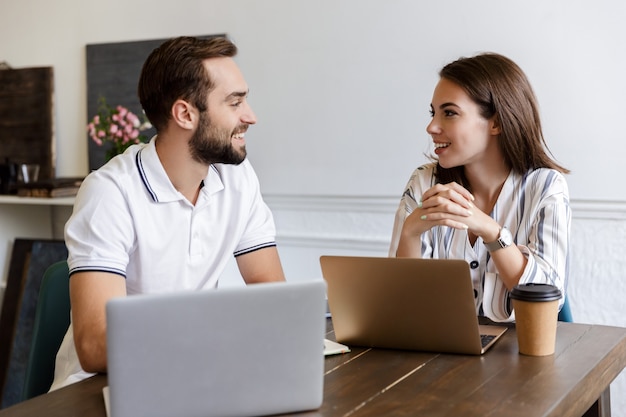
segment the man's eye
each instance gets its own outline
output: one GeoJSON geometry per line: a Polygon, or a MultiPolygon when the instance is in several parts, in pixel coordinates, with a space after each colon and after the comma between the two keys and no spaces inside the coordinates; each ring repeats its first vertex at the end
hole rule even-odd
{"type": "Polygon", "coordinates": [[[234,102],[230,105],[234,107],[239,107],[242,103],[241,101],[236,101],[238,102],[234,102]]]}

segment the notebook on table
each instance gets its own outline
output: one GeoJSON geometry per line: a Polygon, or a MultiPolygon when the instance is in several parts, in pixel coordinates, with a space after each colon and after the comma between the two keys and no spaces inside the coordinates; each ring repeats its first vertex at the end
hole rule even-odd
{"type": "Polygon", "coordinates": [[[468,262],[461,260],[336,256],[321,256],[320,261],[323,276],[327,283],[327,296],[337,342],[350,345],[450,353],[473,354],[479,355],[485,353],[508,328],[503,326],[479,325],[474,299],[474,295],[468,262]]]}
{"type": "Polygon", "coordinates": [[[318,409],[323,400],[324,340],[326,329],[325,283],[320,280],[312,282],[261,284],[204,291],[182,292],[160,295],[140,295],[113,299],[107,303],[108,386],[104,393],[110,417],[161,416],[255,416],[318,409]]]}

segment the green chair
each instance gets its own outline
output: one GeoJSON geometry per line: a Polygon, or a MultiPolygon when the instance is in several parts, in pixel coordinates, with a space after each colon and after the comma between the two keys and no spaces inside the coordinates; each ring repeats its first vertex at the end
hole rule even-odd
{"type": "Polygon", "coordinates": [[[558,321],[567,322],[573,322],[573,318],[570,307],[569,302],[567,297],[565,297],[564,303],[558,315],[558,321]]]}
{"type": "Polygon", "coordinates": [[[47,392],[53,382],[56,354],[61,344],[70,322],[69,273],[67,261],[60,261],[48,267],[44,274],[41,285],[35,316],[31,346],[22,395],[22,401],[47,392]]]}

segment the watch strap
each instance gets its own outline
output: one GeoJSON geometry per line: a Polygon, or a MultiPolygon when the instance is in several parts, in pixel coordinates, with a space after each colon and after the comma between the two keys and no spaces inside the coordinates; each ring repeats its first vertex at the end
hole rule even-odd
{"type": "Polygon", "coordinates": [[[488,251],[493,252],[506,247],[510,246],[512,243],[512,239],[510,233],[506,228],[502,227],[500,230],[498,237],[495,241],[487,243],[485,242],[484,244],[488,250],[488,251]]]}

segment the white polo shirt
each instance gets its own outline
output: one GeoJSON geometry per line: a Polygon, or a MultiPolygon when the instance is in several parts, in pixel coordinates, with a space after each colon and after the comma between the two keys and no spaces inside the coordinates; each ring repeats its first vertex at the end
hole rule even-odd
{"type": "MultiPolygon", "coordinates": [[[[272,215],[262,198],[257,177],[248,159],[239,165],[214,164],[209,169],[195,206],[174,188],[159,160],[153,138],[149,143],[130,147],[126,152],[87,176],[76,198],[73,213],[65,227],[65,239],[69,254],[68,261],[71,274],[82,271],[100,271],[116,273],[125,277],[128,295],[215,288],[222,273],[231,257],[275,245],[275,227],[272,215]]],[[[53,389],[90,375],[81,371],[73,345],[71,324],[58,354],[53,389]]]]}

